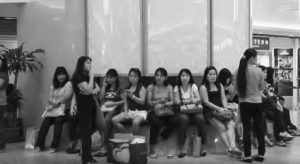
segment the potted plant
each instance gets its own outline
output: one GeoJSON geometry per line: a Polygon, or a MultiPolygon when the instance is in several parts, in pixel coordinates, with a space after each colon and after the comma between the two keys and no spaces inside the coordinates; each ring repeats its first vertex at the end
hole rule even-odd
{"type": "Polygon", "coordinates": [[[23,49],[24,43],[22,43],[19,47],[10,49],[3,45],[0,45],[0,55],[4,56],[7,60],[8,67],[8,71],[9,75],[13,74],[14,76],[14,84],[9,84],[7,90],[7,123],[7,127],[11,129],[16,128],[22,129],[22,122],[21,118],[18,118],[18,113],[19,111],[22,107],[23,103],[23,99],[21,91],[18,88],[18,81],[19,73],[24,72],[24,73],[28,71],[28,70],[32,72],[38,70],[38,68],[42,68],[43,66],[42,64],[37,57],[36,54],[43,54],[46,52],[45,51],[41,49],[37,49],[32,51],[24,51],[23,49]]]}

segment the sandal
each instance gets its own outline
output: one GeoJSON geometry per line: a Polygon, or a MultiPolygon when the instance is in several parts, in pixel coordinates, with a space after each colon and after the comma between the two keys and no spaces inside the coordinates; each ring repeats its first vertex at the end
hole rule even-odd
{"type": "Polygon", "coordinates": [[[202,151],[201,150],[200,157],[205,157],[207,154],[206,150],[202,151]]]}
{"type": "Polygon", "coordinates": [[[182,152],[178,154],[178,158],[184,158],[186,155],[186,153],[184,152],[182,152]]]}

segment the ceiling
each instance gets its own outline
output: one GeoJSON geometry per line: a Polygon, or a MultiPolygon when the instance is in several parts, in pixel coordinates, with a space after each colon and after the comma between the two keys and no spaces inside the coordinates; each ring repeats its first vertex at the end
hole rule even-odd
{"type": "Polygon", "coordinates": [[[254,32],[264,31],[276,31],[284,35],[293,35],[300,36],[300,0],[252,0],[253,4],[252,9],[252,23],[254,32]]]}

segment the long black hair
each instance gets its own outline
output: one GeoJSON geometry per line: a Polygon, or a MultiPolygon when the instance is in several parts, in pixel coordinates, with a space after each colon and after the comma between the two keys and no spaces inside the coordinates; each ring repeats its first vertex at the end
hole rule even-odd
{"type": "Polygon", "coordinates": [[[246,75],[246,71],[248,63],[248,60],[253,57],[255,57],[257,56],[257,52],[256,50],[252,48],[248,48],[244,53],[240,61],[238,69],[237,78],[237,86],[238,92],[240,97],[245,97],[246,92],[247,80],[246,75]]]}
{"type": "Polygon", "coordinates": [[[182,68],[184,69],[181,69],[178,75],[176,84],[178,88],[180,100],[181,100],[181,103],[183,103],[181,88],[182,84],[181,77],[182,73],[184,73],[188,74],[190,78],[188,83],[192,86],[194,84],[195,84],[192,74],[190,70],[186,68],[182,68]]]}
{"type": "Polygon", "coordinates": [[[73,83],[76,82],[78,78],[83,77],[89,77],[89,76],[88,72],[84,70],[84,65],[87,60],[93,61],[92,60],[90,57],[86,56],[82,56],[78,58],[76,66],[74,73],[72,77],[72,82],[73,84],[71,85],[75,86],[78,85],[73,83]]]}
{"type": "MultiPolygon", "coordinates": [[[[137,87],[138,87],[142,85],[141,78],[141,71],[137,68],[131,68],[129,71],[128,76],[132,73],[136,74],[138,76],[138,80],[137,87]]],[[[132,85],[129,80],[129,84],[127,88],[129,89],[132,85]]]]}
{"type": "Polygon", "coordinates": [[[269,84],[271,84],[273,87],[274,83],[273,75],[274,73],[274,69],[272,67],[268,67],[266,68],[267,72],[267,77],[265,81],[269,84]]]}
{"type": "Polygon", "coordinates": [[[62,87],[69,81],[69,75],[66,69],[67,68],[60,66],[62,67],[57,67],[54,74],[52,82],[52,84],[55,90],[56,89],[62,87]],[[60,75],[63,74],[66,76],[65,80],[61,85],[59,82],[57,76],[60,75]]]}
{"type": "MultiPolygon", "coordinates": [[[[157,68],[155,72],[155,77],[158,73],[159,71],[163,77],[164,76],[167,77],[168,75],[167,70],[165,68],[161,67],[157,68]]],[[[166,78],[163,84],[164,86],[168,86],[168,82],[166,78]]],[[[153,85],[155,86],[157,84],[155,78],[154,79],[153,85]]]]}
{"type": "Polygon", "coordinates": [[[219,75],[218,77],[220,82],[223,86],[227,86],[231,84],[232,80],[231,82],[232,78],[232,74],[229,69],[225,68],[224,68],[220,70],[219,75]],[[228,84],[227,85],[227,81],[228,77],[230,80],[228,84]]]}
{"type": "MultiPolygon", "coordinates": [[[[112,68],[110,69],[106,72],[106,77],[111,77],[116,78],[116,88],[114,89],[118,90],[120,86],[119,76],[117,70],[112,68]]],[[[108,84],[105,89],[106,92],[111,86],[112,85],[108,84]]]]}
{"type": "Polygon", "coordinates": [[[8,71],[8,67],[7,60],[5,56],[0,56],[0,60],[2,61],[0,69],[1,78],[3,78],[4,82],[4,83],[0,88],[0,89],[7,88],[9,81],[8,71]]]}
{"type": "Polygon", "coordinates": [[[0,56],[0,59],[2,62],[0,69],[1,74],[3,71],[4,73],[8,73],[8,67],[7,60],[5,56],[0,56]]]}
{"type": "Polygon", "coordinates": [[[209,66],[207,67],[206,68],[204,72],[203,80],[202,81],[202,85],[204,85],[207,89],[207,91],[210,91],[210,87],[209,82],[207,79],[208,74],[210,70],[214,70],[216,73],[216,79],[215,84],[219,91],[221,89],[220,87],[220,83],[218,77],[218,73],[217,69],[213,66],[209,66]]]}

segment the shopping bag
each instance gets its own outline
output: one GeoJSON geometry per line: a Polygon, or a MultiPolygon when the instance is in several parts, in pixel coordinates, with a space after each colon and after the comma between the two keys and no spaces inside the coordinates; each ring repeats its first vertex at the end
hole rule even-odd
{"type": "Polygon", "coordinates": [[[188,151],[188,155],[195,157],[200,157],[201,153],[201,138],[199,136],[195,135],[191,135],[190,138],[190,150],[188,151]]]}
{"type": "Polygon", "coordinates": [[[138,137],[133,137],[133,138],[129,146],[130,154],[130,164],[146,164],[147,162],[147,145],[145,139],[145,137],[141,136],[142,137],[136,136],[138,137]]]}
{"type": "Polygon", "coordinates": [[[124,164],[128,164],[130,159],[130,154],[129,149],[130,139],[112,138],[114,139],[109,139],[108,144],[108,149],[107,162],[116,163],[124,164]]]}
{"type": "Polygon", "coordinates": [[[34,149],[35,145],[35,144],[39,130],[38,129],[33,127],[29,127],[28,129],[27,127],[26,133],[25,148],[25,149],[32,150],[34,149]]]}

